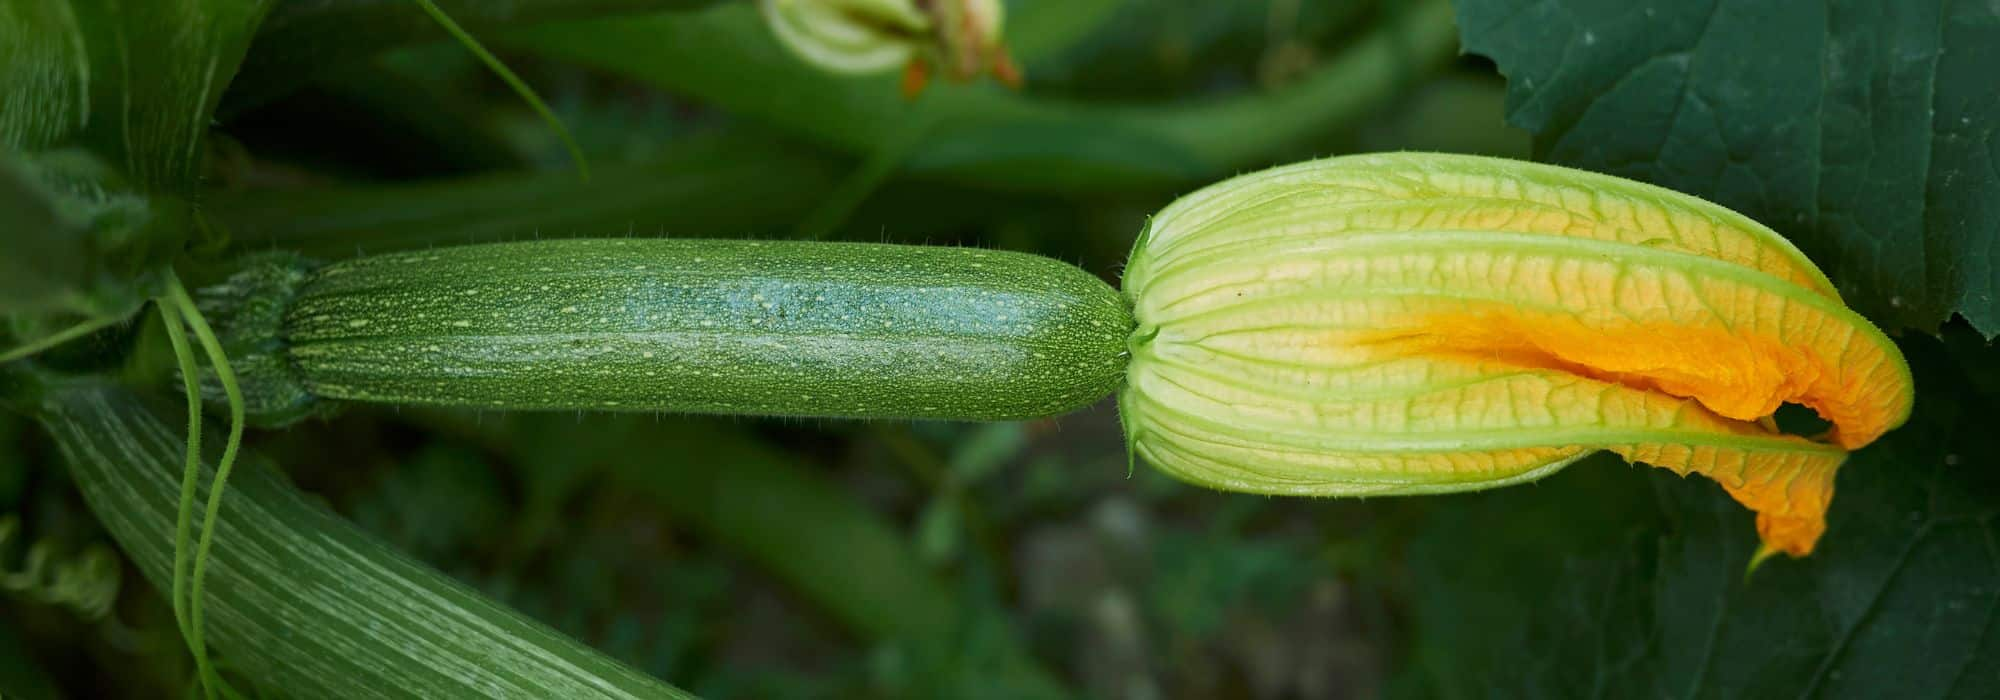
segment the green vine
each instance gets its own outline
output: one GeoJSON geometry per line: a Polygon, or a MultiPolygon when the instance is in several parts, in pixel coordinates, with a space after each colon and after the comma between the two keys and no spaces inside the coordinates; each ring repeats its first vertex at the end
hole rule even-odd
{"type": "Polygon", "coordinates": [[[177,622],[195,660],[206,697],[213,698],[218,690],[233,695],[221,680],[207,654],[204,618],[205,575],[223,495],[243,436],[245,405],[241,391],[219,340],[175,274],[170,269],[164,273],[165,293],[156,300],[178,364],[188,402],[188,430],[185,463],[176,529],[172,603],[177,622]],[[231,420],[228,438],[208,495],[199,538],[190,558],[189,547],[200,463],[202,423],[201,397],[195,356],[187,335],[190,330],[209,360],[227,394],[231,420]]]}
{"type": "Polygon", "coordinates": [[[590,172],[587,160],[575,140],[561,121],[531,87],[431,0],[414,0],[430,17],[510,88],[554,131],[565,147],[576,166],[580,177],[586,181],[590,180],[590,172]]]}
{"type": "Polygon", "coordinates": [[[102,316],[88,319],[48,335],[22,344],[16,347],[0,353],[0,365],[28,358],[117,324],[132,316],[128,312],[102,316]]]}

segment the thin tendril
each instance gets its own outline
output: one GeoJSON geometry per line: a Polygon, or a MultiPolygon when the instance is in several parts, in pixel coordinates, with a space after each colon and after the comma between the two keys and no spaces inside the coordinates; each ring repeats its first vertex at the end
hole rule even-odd
{"type": "Polygon", "coordinates": [[[171,601],[175,617],[185,641],[192,645],[186,607],[186,571],[190,546],[194,499],[199,472],[202,411],[194,357],[177,308],[162,297],[156,303],[180,369],[188,402],[188,426],[185,463],[176,529],[175,555],[171,601]]]}
{"type": "Polygon", "coordinates": [[[86,320],[55,333],[29,342],[0,354],[0,365],[36,355],[47,350],[113,325],[125,319],[129,314],[115,314],[86,320]]]}
{"type": "Polygon", "coordinates": [[[183,378],[184,392],[187,397],[188,428],[185,463],[177,520],[171,604],[181,633],[195,660],[199,682],[204,692],[211,693],[211,679],[216,677],[196,630],[198,626],[191,615],[189,602],[191,535],[195,497],[199,480],[203,414],[195,355],[187,339],[181,307],[173,299],[162,297],[155,300],[159,310],[183,378]]]}
{"type": "Polygon", "coordinates": [[[590,181],[590,174],[588,164],[579,146],[561,121],[530,86],[445,13],[431,0],[414,0],[427,14],[507,85],[543,119],[561,140],[575,164],[582,180],[590,181]]]}
{"type": "Polygon", "coordinates": [[[203,674],[207,695],[212,698],[221,681],[207,663],[204,616],[205,602],[205,578],[223,496],[239,450],[245,422],[245,404],[235,376],[220,342],[177,277],[169,272],[165,278],[167,296],[175,306],[207,356],[219,379],[229,400],[231,422],[228,437],[209,492],[202,527],[193,561],[189,599],[189,625],[197,664],[208,669],[203,674]]]}

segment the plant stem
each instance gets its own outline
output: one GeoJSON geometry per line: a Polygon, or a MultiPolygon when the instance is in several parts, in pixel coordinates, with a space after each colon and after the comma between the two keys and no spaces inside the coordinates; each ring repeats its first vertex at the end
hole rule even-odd
{"type": "Polygon", "coordinates": [[[1181,104],[1088,104],[993,89],[943,86],[917,106],[903,99],[893,79],[855,80],[822,75],[788,56],[770,40],[753,7],[733,7],[697,14],[572,23],[531,28],[502,39],[514,46],[628,76],[851,153],[866,154],[893,139],[906,114],[929,113],[936,121],[903,165],[907,174],[1001,189],[1075,194],[1088,191],[1177,188],[1263,165],[1315,140],[1341,131],[1394,99],[1409,84],[1447,64],[1458,47],[1452,9],[1447,0],[1422,0],[1397,9],[1302,79],[1284,87],[1181,104]]]}
{"type": "Polygon", "coordinates": [[[778,230],[798,220],[838,181],[837,161],[768,132],[737,129],[678,140],[669,151],[646,162],[602,164],[592,182],[585,184],[569,173],[521,171],[392,186],[351,186],[290,190],[215,191],[208,196],[207,210],[247,250],[286,249],[317,257],[348,257],[357,253],[531,238],[651,236],[697,232],[761,233],[778,230]]]}
{"type": "MultiPolygon", "coordinates": [[[[189,596],[189,626],[193,650],[199,663],[206,665],[206,647],[204,614],[206,572],[222,501],[242,441],[245,419],[245,404],[242,393],[224,350],[213,331],[175,274],[170,269],[164,276],[168,301],[177,307],[181,318],[193,332],[217,374],[228,398],[231,422],[223,453],[209,492],[203,523],[194,557],[189,596]]],[[[204,684],[211,698],[220,684],[210,677],[212,669],[204,675],[204,684]]],[[[191,397],[191,415],[199,415],[199,389],[191,397]]],[[[181,353],[187,350],[184,337],[175,352],[181,353]]],[[[191,418],[191,428],[199,429],[191,418]]]]}
{"type": "Polygon", "coordinates": [[[30,341],[0,354],[0,365],[33,356],[116,324],[131,316],[130,312],[97,317],[83,321],[52,334],[30,341]]]}
{"type": "Polygon", "coordinates": [[[201,394],[195,356],[187,338],[180,306],[167,297],[155,301],[182,377],[187,405],[187,427],[184,462],[176,520],[170,602],[184,641],[193,655],[201,684],[207,688],[214,672],[197,636],[189,610],[188,581],[189,559],[192,552],[192,526],[201,457],[202,421],[201,394]]]}
{"type": "Polygon", "coordinates": [[[414,0],[434,21],[500,79],[552,129],[564,145],[576,167],[581,180],[587,182],[591,180],[588,162],[571,133],[534,90],[502,61],[488,50],[473,36],[461,27],[432,0],[414,0]]]}

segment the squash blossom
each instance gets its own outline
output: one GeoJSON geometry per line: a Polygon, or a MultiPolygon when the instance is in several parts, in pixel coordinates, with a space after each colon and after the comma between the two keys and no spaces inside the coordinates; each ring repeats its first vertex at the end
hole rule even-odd
{"type": "Polygon", "coordinates": [[[1808,555],[1822,533],[1838,467],[1846,455],[1904,422],[1913,405],[1913,382],[1900,352],[1876,327],[1846,307],[1823,273],[1777,233],[1739,214],[1691,196],[1609,176],[1532,163],[1456,155],[1384,154],[1326,159],[1237,177],[1183,197],[1154,217],[1136,247],[1123,285],[1137,322],[1120,413],[1134,454],[1183,479],[1216,488],[1274,494],[1349,496],[1440,493],[1491,488],[1539,479],[1599,449],[1679,473],[1707,475],[1755,514],[1764,555],[1808,555]],[[1770,417],[1786,402],[1810,407],[1832,426],[1814,439],[1781,433],[1770,417]]]}
{"type": "Polygon", "coordinates": [[[807,63],[830,72],[860,75],[903,69],[902,89],[906,97],[916,97],[936,70],[954,82],[967,82],[987,72],[1009,87],[1018,87],[1022,79],[1002,40],[1005,8],[999,0],[758,0],[761,13],[780,43],[807,63]]]}

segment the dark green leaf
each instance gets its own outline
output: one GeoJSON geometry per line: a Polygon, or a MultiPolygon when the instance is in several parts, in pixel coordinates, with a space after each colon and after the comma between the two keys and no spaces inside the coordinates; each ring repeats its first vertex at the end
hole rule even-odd
{"type": "MultiPolygon", "coordinates": [[[[1447,518],[1420,542],[1414,561],[1421,646],[1413,685],[1440,695],[1659,697],[1989,697],[2000,684],[2000,469],[2000,442],[1990,428],[2000,397],[1978,394],[1939,341],[1919,336],[1903,345],[1918,375],[1920,401],[1911,423],[1851,457],[1840,473],[1826,536],[1808,559],[1768,561],[1746,581],[1743,571],[1756,546],[1750,515],[1707,480],[1680,480],[1660,470],[1582,464],[1540,485],[1456,498],[1471,516],[1447,518]],[[1531,537],[1518,526],[1536,520],[1562,526],[1531,537]],[[1594,484],[1614,476],[1635,486],[1594,484]]],[[[2000,363],[2000,352],[1955,326],[1945,342],[1982,357],[1985,365],[2000,363]]]]}
{"type": "Polygon", "coordinates": [[[1824,3],[1717,0],[1682,2],[1607,0],[1469,0],[1458,5],[1466,50],[1493,57],[1510,80],[1510,122],[1535,132],[1537,152],[1546,160],[1641,179],[1705,197],[1749,215],[1787,235],[1824,268],[1856,308],[1892,327],[1934,329],[1956,311],[1989,336],[2000,333],[2000,148],[2000,7],[1983,2],[1838,0],[1824,3]]]}

